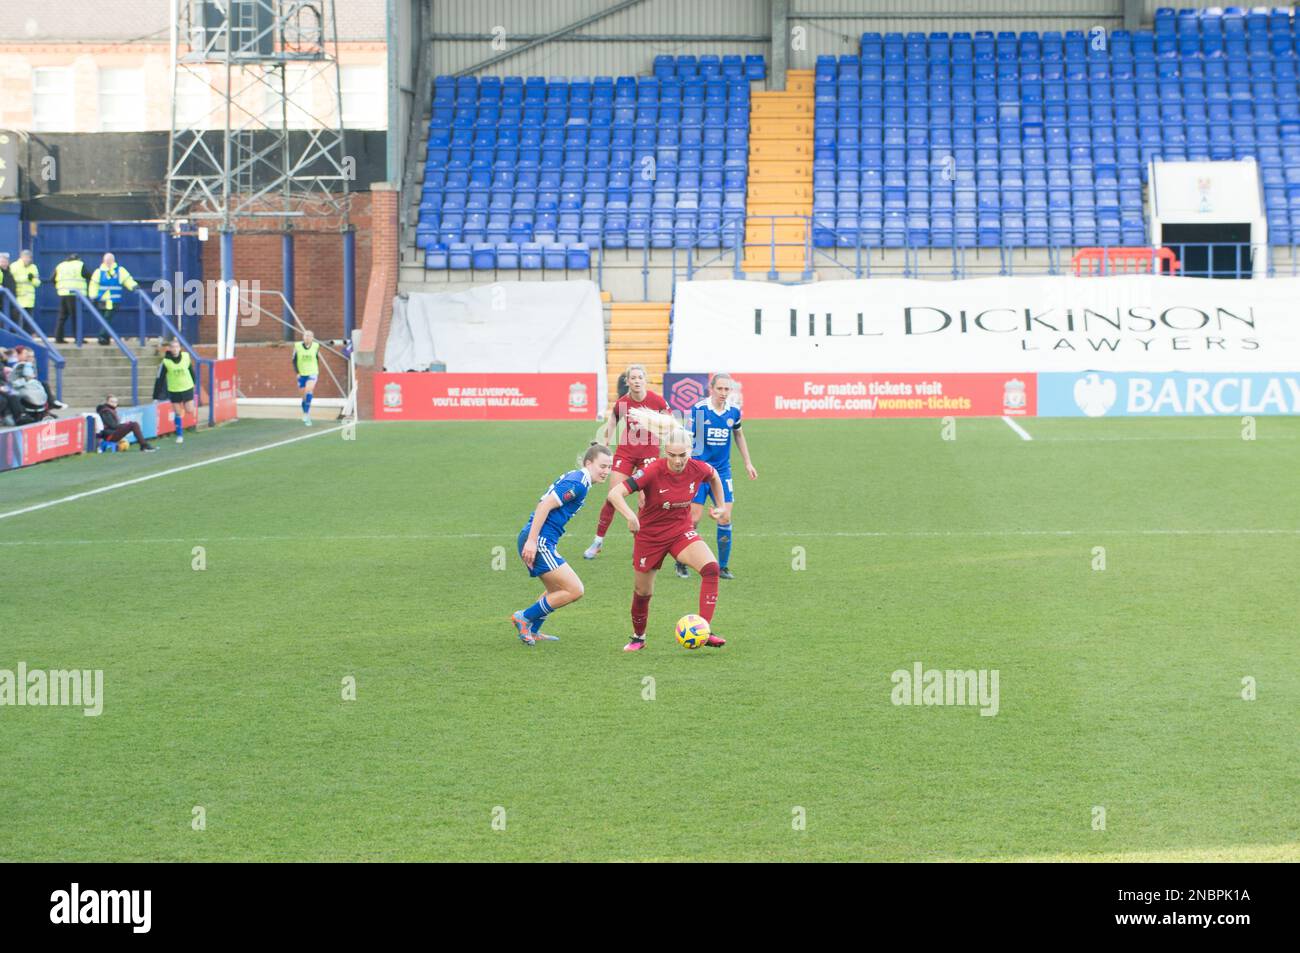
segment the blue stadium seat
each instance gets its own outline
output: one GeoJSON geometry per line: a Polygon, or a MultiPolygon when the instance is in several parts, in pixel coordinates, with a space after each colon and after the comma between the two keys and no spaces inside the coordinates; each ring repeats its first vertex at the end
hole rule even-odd
{"type": "Polygon", "coordinates": [[[651,235],[649,217],[634,211],[662,207],[671,214],[656,225],[655,238],[661,243],[694,244],[701,237],[716,243],[723,221],[743,223],[748,145],[749,81],[766,73],[762,57],[719,56],[656,57],[654,77],[436,77],[415,241],[432,267],[476,267],[517,261],[520,268],[543,267],[549,245],[549,267],[560,267],[554,245],[568,245],[573,262],[591,254],[591,246],[644,247],[651,235]],[[657,168],[652,178],[639,175],[652,160],[657,168]]]}
{"type": "Polygon", "coordinates": [[[425,269],[445,270],[449,267],[448,248],[446,244],[439,242],[426,247],[425,260],[425,269]]]}

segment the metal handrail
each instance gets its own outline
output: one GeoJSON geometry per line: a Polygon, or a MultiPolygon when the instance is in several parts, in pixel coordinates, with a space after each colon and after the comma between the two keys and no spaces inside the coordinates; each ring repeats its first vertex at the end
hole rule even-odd
{"type": "Polygon", "coordinates": [[[674,290],[679,277],[678,252],[684,252],[686,280],[693,280],[695,270],[709,267],[717,263],[724,262],[729,257],[735,258],[731,266],[734,278],[741,278],[744,246],[744,231],[745,223],[742,218],[729,222],[725,221],[720,227],[703,233],[704,237],[718,239],[719,245],[716,251],[711,247],[702,250],[714,252],[711,256],[701,261],[696,261],[697,251],[701,250],[698,244],[682,250],[674,246],[672,250],[672,286],[674,290]],[[727,237],[736,239],[732,244],[727,243],[727,237]]]}
{"type": "MultiPolygon", "coordinates": [[[[307,330],[299,318],[292,305],[281,291],[274,289],[263,290],[259,289],[258,294],[272,294],[279,298],[284,308],[293,319],[292,325],[272,311],[240,294],[239,301],[247,303],[249,308],[256,310],[291,329],[301,332],[307,330]]],[[[347,389],[339,380],[327,362],[322,362],[323,367],[341,393],[346,393],[347,389]]],[[[343,360],[346,364],[349,359],[348,355],[323,341],[320,344],[322,350],[332,353],[343,360]]]]}
{"type": "MultiPolygon", "coordinates": [[[[79,291],[74,291],[78,308],[84,306],[131,362],[132,400],[132,405],[139,404],[138,371],[138,359],[134,352],[128,348],[117,333],[85,294],[79,291]]],[[[79,322],[74,322],[74,334],[77,346],[81,347],[84,339],[79,322]]]]}
{"type": "MultiPolygon", "coordinates": [[[[1072,256],[1084,245],[1034,244],[961,245],[950,239],[943,244],[909,242],[861,244],[859,231],[843,233],[816,214],[750,215],[735,224],[738,231],[736,244],[716,249],[651,247],[649,230],[636,233],[640,241],[609,253],[602,245],[592,245],[593,265],[601,285],[616,261],[634,267],[639,259],[643,300],[650,300],[652,259],[658,252],[670,259],[662,265],[674,289],[679,280],[693,280],[697,269],[733,260],[732,275],[735,279],[779,280],[776,252],[786,247],[803,249],[803,281],[810,281],[816,268],[837,268],[856,278],[893,277],[960,279],[979,276],[1057,276],[1073,273],[1072,256]],[[767,250],[769,268],[748,274],[741,268],[747,249],[767,250]],[[803,241],[778,241],[775,232],[782,222],[805,223],[803,241]],[[758,234],[749,239],[751,225],[758,234]]],[[[1181,264],[1178,275],[1188,277],[1273,277],[1279,273],[1300,274],[1300,245],[1271,245],[1259,242],[1182,243],[1166,241],[1157,246],[1172,250],[1181,264]],[[1289,266],[1279,268],[1271,249],[1291,249],[1289,266]],[[1188,251],[1208,253],[1206,265],[1186,265],[1188,251]]],[[[1102,250],[1145,249],[1146,245],[1098,245],[1102,250]]],[[[1113,262],[1109,268],[1103,259],[1103,274],[1114,274],[1113,262]]],[[[717,234],[728,236],[728,226],[724,224],[717,234]]]]}
{"type": "MultiPolygon", "coordinates": [[[[206,371],[207,383],[209,426],[215,425],[215,405],[212,396],[215,386],[215,360],[200,356],[182,334],[177,325],[173,324],[156,298],[149,298],[142,289],[137,289],[140,295],[149,305],[155,316],[159,319],[165,330],[169,331],[200,369],[200,384],[202,383],[203,372],[206,371]]],[[[196,406],[205,406],[201,398],[205,389],[200,386],[196,390],[196,406]]]]}
{"type": "Polygon", "coordinates": [[[45,348],[50,358],[54,362],[56,379],[55,394],[57,400],[62,401],[63,370],[66,364],[66,358],[61,355],[30,314],[16,299],[8,289],[0,287],[0,297],[7,299],[31,328],[34,334],[25,330],[22,324],[16,322],[0,309],[0,318],[7,327],[11,328],[13,333],[24,338],[33,345],[45,348]]]}

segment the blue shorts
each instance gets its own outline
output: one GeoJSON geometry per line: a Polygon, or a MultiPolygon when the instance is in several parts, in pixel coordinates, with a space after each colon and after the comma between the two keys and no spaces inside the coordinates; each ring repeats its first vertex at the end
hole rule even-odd
{"type": "MultiPolygon", "coordinates": [[[[564,558],[559,555],[556,549],[557,541],[549,539],[543,535],[539,535],[537,542],[537,549],[533,565],[529,571],[530,577],[536,578],[546,573],[557,569],[566,564],[564,558]]],[[[528,538],[528,526],[520,532],[517,541],[517,549],[521,558],[524,545],[528,538]]]]}
{"type": "MultiPolygon", "coordinates": [[[[729,470],[718,469],[717,471],[723,485],[724,501],[713,500],[714,505],[720,505],[720,502],[732,503],[734,499],[732,478],[729,470]]],[[[696,493],[693,502],[697,504],[702,504],[713,495],[710,481],[703,481],[696,493]]]]}
{"type": "Polygon", "coordinates": [[[299,375],[297,379],[297,385],[299,389],[303,389],[308,382],[315,381],[317,380],[317,375],[299,375]]]}

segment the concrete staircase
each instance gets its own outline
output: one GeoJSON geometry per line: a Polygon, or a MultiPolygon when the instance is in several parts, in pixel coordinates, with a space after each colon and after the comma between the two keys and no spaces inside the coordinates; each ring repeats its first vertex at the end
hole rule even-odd
{"type": "MultiPolygon", "coordinates": [[[[71,411],[92,411],[109,392],[117,395],[122,406],[129,406],[132,401],[130,361],[115,344],[100,346],[92,338],[81,348],[71,344],[59,347],[59,352],[66,360],[63,376],[63,400],[71,411]]],[[[137,357],[139,369],[139,400],[144,403],[150,400],[160,358],[157,345],[142,346],[128,342],[128,346],[137,357]]]]}
{"type": "Polygon", "coordinates": [[[811,215],[815,111],[813,70],[791,70],[787,72],[787,88],[784,92],[769,91],[753,93],[751,99],[746,235],[746,247],[742,269],[749,273],[802,273],[806,268],[807,217],[811,215]],[[804,219],[774,220],[762,216],[800,216],[804,219]]]}
{"type": "Polygon", "coordinates": [[[609,400],[611,404],[618,396],[617,384],[619,375],[632,363],[642,363],[646,369],[649,389],[662,393],[663,377],[667,367],[668,338],[671,303],[647,302],[629,302],[610,304],[610,319],[607,336],[607,371],[609,400]]]}

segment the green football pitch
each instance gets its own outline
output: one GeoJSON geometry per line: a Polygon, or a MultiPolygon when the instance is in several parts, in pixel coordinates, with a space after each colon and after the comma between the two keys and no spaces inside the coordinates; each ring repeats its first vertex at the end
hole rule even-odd
{"type": "Polygon", "coordinates": [[[319,424],[310,438],[236,455],[305,434],[299,423],[242,420],[150,454],[79,457],[1,476],[0,527],[5,603],[0,670],[103,670],[102,714],[64,706],[0,706],[0,860],[733,860],[1300,859],[1300,419],[1260,418],[1252,440],[1239,419],[1023,420],[1028,442],[997,418],[961,420],[945,435],[940,421],[750,421],[746,427],[760,480],[737,479],[733,581],[723,581],[714,625],[730,642],[723,650],[685,651],[671,638],[674,621],[697,607],[698,582],[661,572],[651,610],[648,649],[628,655],[631,537],[618,519],[598,560],[582,560],[600,505],[596,494],[574,519],[560,549],[586,582],[586,597],[547,620],[561,641],[526,648],[508,618],[540,594],[515,555],[515,536],[538,496],[588,442],[596,423],[361,424],[351,436],[319,424]],[[997,697],[956,697],[948,671],[969,673],[997,697]]]}

